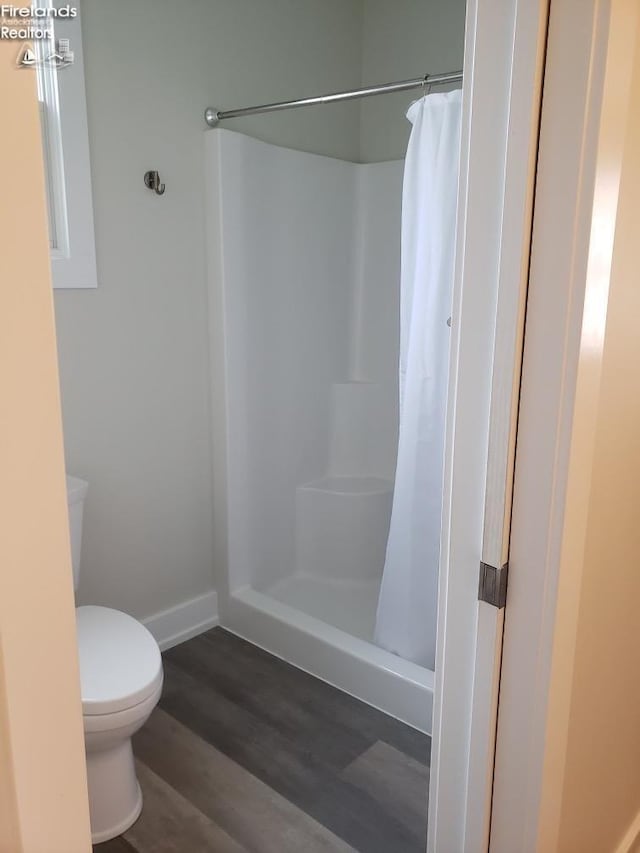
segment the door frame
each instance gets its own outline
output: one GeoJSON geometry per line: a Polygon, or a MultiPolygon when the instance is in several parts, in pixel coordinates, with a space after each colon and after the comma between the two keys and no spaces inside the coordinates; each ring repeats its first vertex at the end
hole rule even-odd
{"type": "Polygon", "coordinates": [[[452,850],[474,852],[487,849],[490,824],[498,686],[502,639],[503,611],[478,601],[478,579],[481,560],[500,567],[507,557],[514,449],[540,106],[548,14],[548,0],[468,0],[466,25],[459,207],[452,335],[437,640],[433,740],[427,849],[430,853],[452,850]]]}
{"type": "Polygon", "coordinates": [[[16,69],[16,42],[0,40],[0,89],[5,130],[0,136],[0,155],[5,165],[0,216],[3,249],[0,259],[0,619],[0,850],[15,853],[90,852],[91,842],[73,586],[64,467],[64,455],[50,267],[41,134],[35,72],[16,69]]]}
{"type": "MultiPolygon", "coordinates": [[[[533,242],[513,508],[512,569],[500,693],[491,838],[492,853],[524,853],[557,850],[576,637],[607,308],[623,150],[635,45],[637,0],[552,0],[535,206],[533,242]]],[[[630,850],[631,837],[624,840],[619,850],[630,850]]]]}

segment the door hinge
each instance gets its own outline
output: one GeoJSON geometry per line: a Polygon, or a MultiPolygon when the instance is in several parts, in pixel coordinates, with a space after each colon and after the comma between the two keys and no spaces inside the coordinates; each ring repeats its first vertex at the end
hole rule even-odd
{"type": "Polygon", "coordinates": [[[508,571],[508,563],[506,563],[500,568],[481,562],[480,566],[478,599],[490,604],[500,609],[505,607],[506,602],[508,571]]]}

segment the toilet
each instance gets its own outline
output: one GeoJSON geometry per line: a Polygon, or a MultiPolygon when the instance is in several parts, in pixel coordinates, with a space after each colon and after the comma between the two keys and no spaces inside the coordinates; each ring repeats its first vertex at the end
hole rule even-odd
{"type": "MultiPolygon", "coordinates": [[[[123,833],[136,821],[142,809],[142,795],[136,775],[131,743],[131,737],[146,721],[160,698],[163,680],[162,662],[158,644],[149,631],[131,616],[111,608],[90,605],[77,607],[76,616],[92,843],[100,843],[123,833]]],[[[67,476],[67,487],[74,585],[77,590],[80,566],[83,508],[89,484],[75,477],[67,476]]]]}

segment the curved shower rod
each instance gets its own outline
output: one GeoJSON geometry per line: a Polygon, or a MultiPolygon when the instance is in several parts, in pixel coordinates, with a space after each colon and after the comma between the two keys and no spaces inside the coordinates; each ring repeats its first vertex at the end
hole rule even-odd
{"type": "Polygon", "coordinates": [[[205,111],[205,121],[211,127],[215,127],[221,120],[250,115],[284,110],[313,105],[326,104],[400,91],[429,86],[461,82],[463,77],[463,71],[435,74],[428,74],[424,76],[407,80],[389,83],[295,100],[278,102],[237,109],[221,110],[209,106],[205,111]]]}

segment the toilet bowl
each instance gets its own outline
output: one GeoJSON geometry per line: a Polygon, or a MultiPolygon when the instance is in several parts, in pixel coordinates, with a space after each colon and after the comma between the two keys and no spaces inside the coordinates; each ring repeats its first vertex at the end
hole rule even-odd
{"type": "MultiPolygon", "coordinates": [[[[92,843],[103,842],[123,833],[136,821],[142,809],[142,794],[137,780],[131,742],[131,737],[146,721],[159,700],[163,682],[161,654],[156,640],[144,626],[128,614],[106,607],[89,605],[76,608],[76,619],[92,843]]],[[[78,582],[83,504],[88,485],[83,481],[67,476],[74,583],[78,582]]]]}
{"type": "Polygon", "coordinates": [[[136,775],[130,738],[146,721],[159,700],[162,688],[163,676],[160,652],[156,641],[146,628],[127,614],[105,607],[83,606],[76,609],[77,631],[92,842],[97,843],[108,840],[124,832],[139,816],[142,806],[142,796],[136,775]]]}

